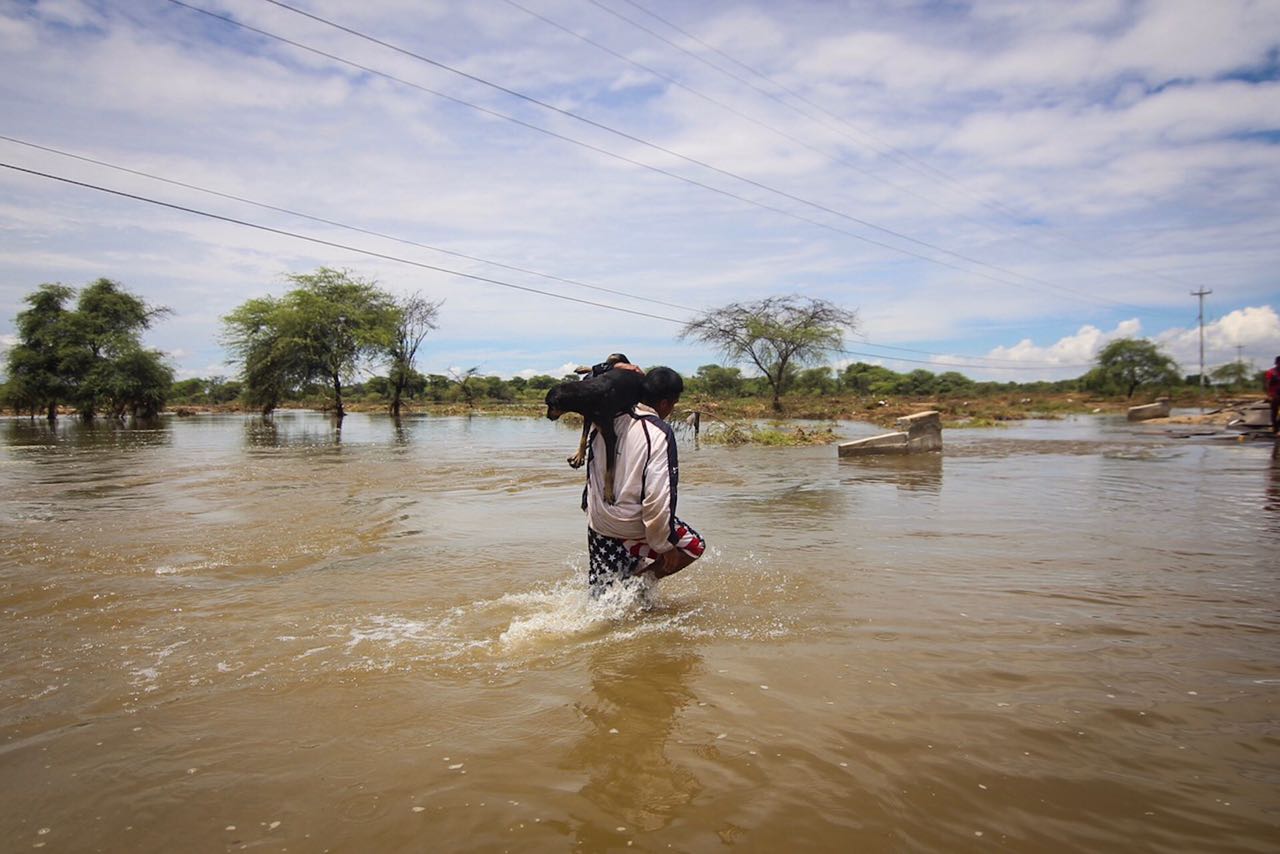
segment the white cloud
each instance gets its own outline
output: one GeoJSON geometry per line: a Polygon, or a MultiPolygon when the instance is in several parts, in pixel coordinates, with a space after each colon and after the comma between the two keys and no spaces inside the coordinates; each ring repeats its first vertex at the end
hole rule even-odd
{"type": "MultiPolygon", "coordinates": [[[[1077,367],[1090,365],[1105,346],[1116,339],[1149,337],[1189,373],[1197,371],[1199,356],[1199,326],[1169,328],[1145,337],[1140,320],[1129,318],[1107,332],[1092,325],[1086,325],[1048,345],[1038,345],[1028,338],[1013,345],[992,348],[986,355],[993,363],[1044,366],[1074,367],[1057,375],[1074,376],[1082,372],[1077,367]]],[[[1240,308],[1204,325],[1206,370],[1241,357],[1258,365],[1270,364],[1275,351],[1280,354],[1280,317],[1270,305],[1240,308]]]]}
{"type": "Polygon", "coordinates": [[[1066,336],[1047,346],[1036,345],[1031,339],[1024,339],[1009,347],[996,347],[986,354],[988,359],[1016,363],[1034,363],[1044,365],[1064,365],[1074,369],[1087,364],[1111,341],[1122,338],[1139,337],[1141,333],[1141,322],[1135,318],[1119,322],[1111,331],[1104,331],[1092,325],[1081,326],[1074,334],[1066,336]]]}
{"type": "MultiPolygon", "coordinates": [[[[1241,358],[1261,367],[1270,366],[1276,354],[1280,354],[1280,317],[1269,304],[1235,310],[1220,318],[1206,323],[1204,329],[1206,370],[1241,358]]],[[[1167,329],[1155,336],[1154,340],[1191,373],[1199,370],[1199,327],[1167,329]]]]}

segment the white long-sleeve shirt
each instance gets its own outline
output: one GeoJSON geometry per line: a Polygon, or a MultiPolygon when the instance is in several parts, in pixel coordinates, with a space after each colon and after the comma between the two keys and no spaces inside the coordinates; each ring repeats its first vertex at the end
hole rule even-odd
{"type": "Polygon", "coordinates": [[[597,430],[593,432],[587,467],[587,484],[584,496],[584,506],[589,526],[598,533],[620,539],[646,541],[653,550],[660,553],[674,548],[678,469],[675,438],[670,426],[650,407],[640,404],[631,412],[614,417],[614,427],[619,440],[614,476],[616,502],[610,505],[604,501],[605,443],[597,430]]]}

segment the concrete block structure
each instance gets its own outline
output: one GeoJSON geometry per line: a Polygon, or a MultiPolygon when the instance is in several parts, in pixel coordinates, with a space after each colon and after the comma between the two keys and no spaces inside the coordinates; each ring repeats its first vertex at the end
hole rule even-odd
{"type": "Polygon", "coordinates": [[[934,409],[899,418],[896,422],[897,431],[839,444],[837,453],[842,457],[875,454],[902,454],[941,450],[942,445],[940,413],[934,409]]]}
{"type": "Polygon", "coordinates": [[[1156,402],[1149,404],[1129,407],[1127,411],[1127,421],[1140,421],[1155,418],[1168,417],[1170,413],[1170,398],[1159,398],[1156,402]]]}

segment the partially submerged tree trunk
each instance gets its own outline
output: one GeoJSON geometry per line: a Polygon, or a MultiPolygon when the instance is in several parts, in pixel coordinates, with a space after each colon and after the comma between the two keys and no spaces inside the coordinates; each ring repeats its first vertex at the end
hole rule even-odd
{"type": "Polygon", "coordinates": [[[391,416],[398,419],[401,414],[402,397],[404,385],[403,380],[399,380],[393,384],[392,391],[392,397],[389,408],[391,416]]]}
{"type": "Polygon", "coordinates": [[[335,414],[336,418],[341,419],[345,417],[345,413],[342,400],[342,394],[340,377],[336,372],[333,376],[333,384],[335,396],[335,414]]]}

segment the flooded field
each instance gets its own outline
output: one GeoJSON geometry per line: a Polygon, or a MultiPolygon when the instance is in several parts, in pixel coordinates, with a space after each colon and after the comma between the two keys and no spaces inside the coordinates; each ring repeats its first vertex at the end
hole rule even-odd
{"type": "MultiPolygon", "coordinates": [[[[564,465],[576,431],[541,419],[348,417],[340,432],[320,414],[280,413],[273,420],[225,415],[166,420],[148,429],[0,420],[0,681],[0,837],[10,851],[722,851],[1276,851],[1280,838],[1280,465],[1269,444],[1180,439],[1093,417],[946,433],[944,455],[840,462],[834,448],[770,449],[699,447],[682,438],[681,513],[711,544],[705,559],[658,586],[592,602],[586,597],[581,475],[564,465]]],[[[846,437],[877,431],[850,423],[846,437]]]]}

